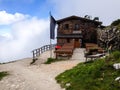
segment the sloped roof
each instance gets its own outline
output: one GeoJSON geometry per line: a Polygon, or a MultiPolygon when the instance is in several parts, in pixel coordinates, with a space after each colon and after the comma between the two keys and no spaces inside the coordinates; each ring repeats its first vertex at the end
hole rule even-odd
{"type": "Polygon", "coordinates": [[[89,19],[80,17],[78,16],[72,15],[74,16],[71,16],[58,20],[57,21],[58,24],[65,21],[70,20],[83,20],[88,22],[92,22],[98,24],[102,24],[102,22],[89,19]]]}

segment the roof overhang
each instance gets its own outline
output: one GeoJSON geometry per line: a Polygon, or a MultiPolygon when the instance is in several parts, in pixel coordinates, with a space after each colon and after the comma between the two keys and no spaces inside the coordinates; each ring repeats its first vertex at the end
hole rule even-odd
{"type": "Polygon", "coordinates": [[[57,20],[57,24],[58,24],[65,21],[70,20],[81,20],[89,22],[92,22],[96,24],[101,25],[102,23],[102,22],[89,19],[80,17],[78,16],[73,16],[75,15],[61,19],[57,20]]]}
{"type": "Polygon", "coordinates": [[[70,39],[79,38],[77,39],[82,38],[82,35],[80,34],[60,34],[62,35],[58,35],[57,38],[72,38],[70,39]]]}

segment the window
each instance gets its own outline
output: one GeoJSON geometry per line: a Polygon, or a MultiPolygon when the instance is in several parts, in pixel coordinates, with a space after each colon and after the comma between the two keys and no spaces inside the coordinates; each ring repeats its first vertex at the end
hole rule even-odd
{"type": "Polygon", "coordinates": [[[64,30],[70,29],[69,28],[69,24],[65,24],[64,26],[64,30]]]}
{"type": "Polygon", "coordinates": [[[70,39],[67,39],[67,43],[70,43],[70,39]]]}
{"type": "Polygon", "coordinates": [[[81,27],[80,26],[79,24],[75,24],[74,29],[77,30],[81,27]]]}

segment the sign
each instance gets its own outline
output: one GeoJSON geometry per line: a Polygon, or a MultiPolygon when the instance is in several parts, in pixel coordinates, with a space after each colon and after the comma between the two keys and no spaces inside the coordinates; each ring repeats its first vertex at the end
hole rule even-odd
{"type": "Polygon", "coordinates": [[[81,34],[83,32],[81,31],[73,31],[73,34],[81,34]]]}

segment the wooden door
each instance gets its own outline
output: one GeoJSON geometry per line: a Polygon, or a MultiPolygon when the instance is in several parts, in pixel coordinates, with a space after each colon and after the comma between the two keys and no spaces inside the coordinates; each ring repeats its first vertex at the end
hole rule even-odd
{"type": "Polygon", "coordinates": [[[81,44],[80,43],[80,39],[75,39],[74,42],[74,47],[76,48],[80,48],[81,44]]]}

